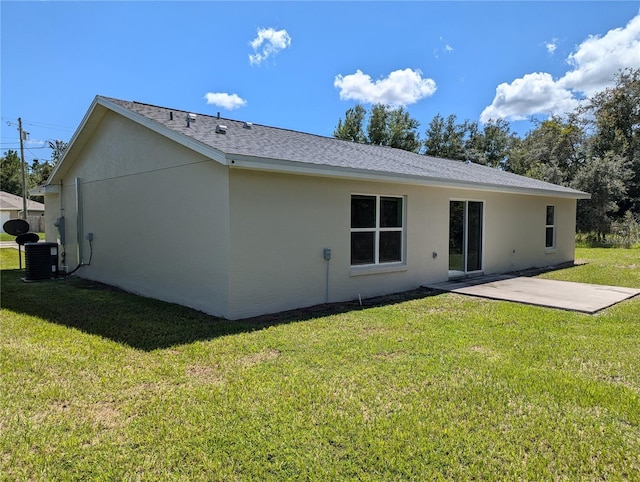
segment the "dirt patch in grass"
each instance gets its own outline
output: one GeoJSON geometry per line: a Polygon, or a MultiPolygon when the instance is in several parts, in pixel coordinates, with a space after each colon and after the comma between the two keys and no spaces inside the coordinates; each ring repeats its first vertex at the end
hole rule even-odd
{"type": "Polygon", "coordinates": [[[221,374],[217,365],[212,366],[202,365],[192,365],[186,368],[186,372],[188,376],[196,380],[201,382],[217,384],[223,382],[224,378],[221,374]]]}
{"type": "Polygon", "coordinates": [[[71,420],[75,423],[86,423],[93,426],[109,429],[117,428],[122,425],[122,415],[113,402],[105,401],[98,401],[90,404],[79,406],[78,404],[68,400],[63,400],[55,403],[51,403],[44,409],[33,413],[32,421],[38,425],[49,423],[53,420],[59,420],[66,419],[71,420]]]}
{"type": "Polygon", "coordinates": [[[483,355],[488,359],[495,359],[499,358],[499,354],[489,348],[483,346],[475,345],[477,346],[473,346],[469,349],[473,352],[482,355],[483,355]]]}
{"type": "Polygon", "coordinates": [[[271,349],[267,349],[260,352],[255,353],[243,356],[237,360],[238,364],[243,367],[249,367],[270,361],[277,359],[281,353],[279,350],[271,349]]]}
{"type": "Polygon", "coordinates": [[[121,412],[116,408],[113,403],[107,402],[98,402],[91,405],[86,408],[86,415],[88,419],[99,426],[106,428],[116,428],[121,426],[122,419],[121,412]]]}
{"type": "Polygon", "coordinates": [[[380,360],[390,361],[401,358],[401,357],[406,356],[406,352],[400,351],[397,351],[393,352],[383,352],[377,353],[373,355],[373,358],[380,360]]]}

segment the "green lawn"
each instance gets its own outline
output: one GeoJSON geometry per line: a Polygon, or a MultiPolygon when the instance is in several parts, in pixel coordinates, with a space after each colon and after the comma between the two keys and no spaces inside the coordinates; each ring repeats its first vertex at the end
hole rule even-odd
{"type": "MultiPolygon", "coordinates": [[[[640,480],[640,298],[626,301],[595,316],[448,294],[427,295],[405,302],[360,308],[357,304],[341,313],[240,322],[221,321],[182,307],[134,296],[81,280],[21,283],[16,250],[2,249],[2,306],[0,328],[0,480],[386,480],[640,480]]],[[[587,261],[583,266],[547,273],[545,277],[640,287],[640,250],[578,249],[575,257],[587,261]]]]}
{"type": "MultiPolygon", "coordinates": [[[[13,241],[17,238],[16,237],[7,233],[1,232],[0,235],[0,241],[13,241]]],[[[43,233],[35,233],[39,235],[40,240],[44,240],[45,238],[45,234],[43,233]]]]}
{"type": "Polygon", "coordinates": [[[576,266],[566,269],[553,271],[540,276],[546,278],[589,283],[614,285],[628,287],[640,287],[640,247],[632,249],[598,248],[576,248],[576,266]]]}

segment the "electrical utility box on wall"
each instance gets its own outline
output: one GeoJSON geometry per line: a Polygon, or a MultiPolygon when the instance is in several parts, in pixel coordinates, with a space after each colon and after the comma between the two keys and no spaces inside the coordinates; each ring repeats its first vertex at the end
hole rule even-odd
{"type": "Polygon", "coordinates": [[[59,235],[58,237],[60,245],[64,245],[66,244],[65,227],[65,219],[64,217],[60,217],[55,220],[54,225],[55,226],[57,227],[59,235]]]}

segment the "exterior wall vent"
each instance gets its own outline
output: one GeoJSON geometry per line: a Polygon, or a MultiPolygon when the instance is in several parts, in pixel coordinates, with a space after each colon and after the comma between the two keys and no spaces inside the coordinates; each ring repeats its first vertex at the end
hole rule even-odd
{"type": "Polygon", "coordinates": [[[215,132],[219,134],[226,134],[227,128],[227,126],[218,124],[216,127],[215,132]]]}

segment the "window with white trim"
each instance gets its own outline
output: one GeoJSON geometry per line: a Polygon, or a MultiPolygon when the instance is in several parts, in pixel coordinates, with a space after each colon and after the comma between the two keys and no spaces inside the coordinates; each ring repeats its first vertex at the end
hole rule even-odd
{"type": "Polygon", "coordinates": [[[353,194],[351,198],[351,265],[373,265],[389,263],[403,262],[404,230],[404,224],[403,197],[393,196],[367,195],[353,194]]]}
{"type": "Polygon", "coordinates": [[[555,209],[553,205],[548,205],[546,208],[546,218],[545,241],[545,249],[551,249],[555,248],[555,209]]]}

